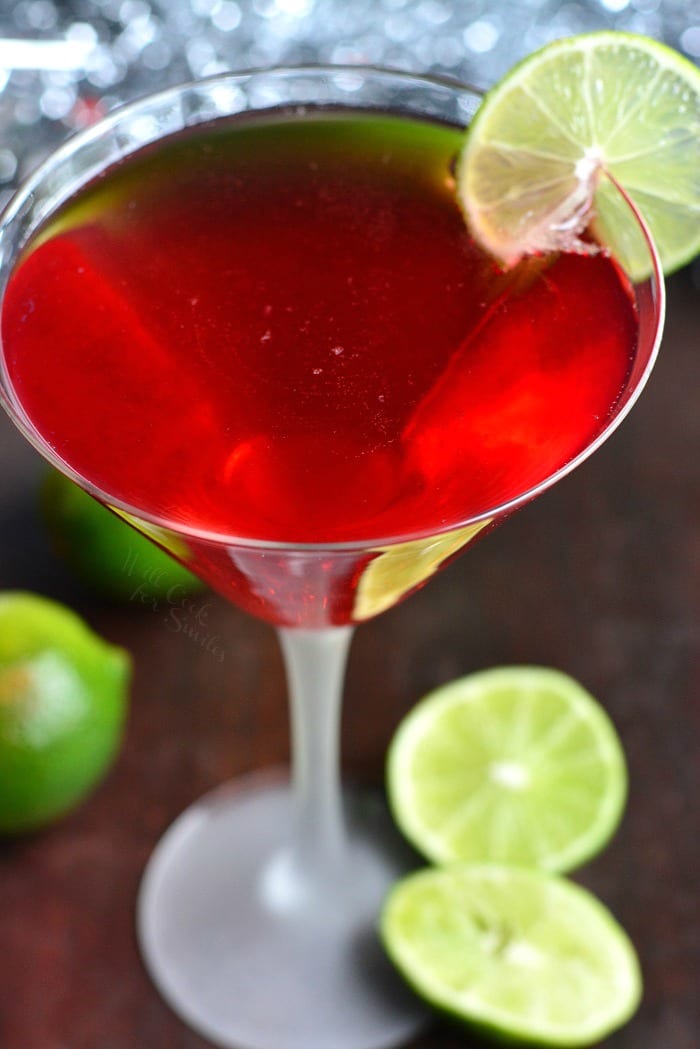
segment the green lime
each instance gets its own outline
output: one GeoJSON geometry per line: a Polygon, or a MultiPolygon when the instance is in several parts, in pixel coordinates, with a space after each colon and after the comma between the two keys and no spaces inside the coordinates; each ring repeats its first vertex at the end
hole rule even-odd
{"type": "Polygon", "coordinates": [[[56,602],[25,592],[0,592],[0,833],[12,833],[36,829],[65,813],[89,793],[106,772],[119,747],[127,706],[130,660],[126,652],[102,640],[76,615],[56,602]]]}
{"type": "Polygon", "coordinates": [[[554,41],[517,64],[486,96],[468,130],[458,168],[458,194],[472,232],[493,255],[509,266],[525,254],[576,247],[578,234],[588,225],[593,206],[602,218],[608,244],[624,245],[623,258],[632,276],[649,272],[649,257],[641,240],[626,244],[630,223],[618,192],[603,172],[610,174],[638,206],[650,229],[666,273],[690,260],[700,249],[700,69],[674,50],[648,37],[613,31],[602,31],[554,41]]]}
{"type": "Polygon", "coordinates": [[[569,871],[598,852],[611,836],[621,818],[626,797],[627,777],[623,751],[612,723],[600,705],[571,677],[550,668],[513,666],[482,671],[439,688],[415,706],[399,726],[390,747],[388,761],[388,793],[394,817],[408,839],[427,857],[437,863],[456,861],[496,861],[535,866],[552,871],[569,871]]]}
{"type": "Polygon", "coordinates": [[[196,590],[203,585],[193,574],[145,537],[95,500],[65,476],[52,469],[47,472],[42,486],[40,498],[41,511],[54,548],[81,580],[105,596],[122,600],[137,599],[141,601],[163,598],[176,591],[179,597],[196,590]]]}
{"type": "Polygon", "coordinates": [[[588,892],[568,880],[545,872],[492,864],[456,866],[424,870],[404,878],[393,889],[383,910],[381,932],[388,954],[413,988],[435,1007],[497,1038],[543,1046],[586,1046],[598,1041],[631,1018],[641,998],[641,978],[637,958],[629,939],[608,910],[588,892]]]}

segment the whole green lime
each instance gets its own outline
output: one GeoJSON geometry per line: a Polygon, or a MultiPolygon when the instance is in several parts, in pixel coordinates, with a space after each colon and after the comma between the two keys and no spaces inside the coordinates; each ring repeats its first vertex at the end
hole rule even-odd
{"type": "Polygon", "coordinates": [[[16,833],[37,829],[72,809],[103,777],[119,749],[127,708],[131,663],[129,654],[93,633],[81,618],[62,605],[31,593],[16,591],[0,593],[0,833],[16,833]]]}
{"type": "Polygon", "coordinates": [[[202,582],[182,565],[94,499],[73,482],[56,470],[50,469],[43,480],[40,496],[40,508],[55,551],[83,582],[102,595],[116,600],[130,600],[137,594],[139,601],[164,598],[176,588],[179,595],[192,592],[202,587],[202,582]]]}

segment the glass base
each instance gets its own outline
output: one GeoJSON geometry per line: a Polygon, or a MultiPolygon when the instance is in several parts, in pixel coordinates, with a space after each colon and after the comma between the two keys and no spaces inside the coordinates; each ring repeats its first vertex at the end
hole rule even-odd
{"type": "Polygon", "coordinates": [[[415,859],[400,841],[379,795],[353,790],[343,795],[349,842],[332,885],[314,885],[307,872],[297,871],[285,843],[293,818],[290,786],[278,776],[252,777],[216,790],[187,809],[161,839],[147,867],[138,901],[138,932],[146,967],[165,999],[186,1023],[220,1047],[235,1049],[386,1049],[407,1042],[426,1021],[425,1010],[399,980],[385,957],[376,933],[377,918],[386,892],[395,879],[415,864],[415,859]]]}

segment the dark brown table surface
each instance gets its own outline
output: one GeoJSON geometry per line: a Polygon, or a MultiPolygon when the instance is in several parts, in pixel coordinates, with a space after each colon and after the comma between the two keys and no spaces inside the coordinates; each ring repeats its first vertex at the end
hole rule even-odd
{"type": "MultiPolygon", "coordinates": [[[[630,419],[589,462],[462,557],[413,598],[357,631],[347,677],[343,748],[346,772],[380,785],[386,744],[400,716],[427,690],[465,672],[497,664],[538,662],[571,672],[604,701],[621,733],[629,761],[631,788],[625,821],[608,850],[576,876],[605,900],[628,930],[642,958],[646,990],[642,1009],[630,1024],[605,1042],[606,1049],[697,1049],[700,1045],[700,429],[700,294],[689,270],[670,281],[668,330],[657,369],[630,419]]],[[[115,768],[89,802],[48,832],[0,846],[0,1046],[4,1049],[205,1049],[208,1043],[186,1029],[159,999],[143,970],[135,944],[133,910],[141,870],[160,834],[188,803],[227,778],[287,760],[288,748],[284,676],[274,631],[211,595],[197,598],[211,633],[220,635],[223,661],[172,627],[164,608],[105,604],[79,585],[49,551],[36,511],[36,487],[43,465],[5,419],[0,417],[0,587],[32,589],[71,604],[102,634],[133,652],[135,667],[129,732],[115,768]]],[[[412,1049],[476,1049],[475,1039],[436,1025],[412,1049]]]]}

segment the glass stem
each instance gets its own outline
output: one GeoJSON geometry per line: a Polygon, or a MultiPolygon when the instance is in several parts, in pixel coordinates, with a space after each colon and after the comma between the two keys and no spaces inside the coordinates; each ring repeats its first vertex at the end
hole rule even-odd
{"type": "Polygon", "coordinates": [[[278,632],[285,661],[290,699],[292,758],[292,780],[295,825],[291,828],[292,836],[291,860],[298,875],[309,885],[333,887],[342,868],[346,845],[340,777],[340,716],[345,666],[354,628],[348,626],[319,629],[280,628],[278,632]]]}

